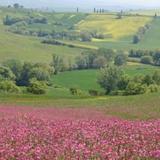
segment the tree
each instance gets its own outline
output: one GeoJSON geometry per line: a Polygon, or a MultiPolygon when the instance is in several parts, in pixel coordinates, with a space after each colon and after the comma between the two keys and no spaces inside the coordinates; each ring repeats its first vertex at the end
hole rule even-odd
{"type": "Polygon", "coordinates": [[[78,6],[76,11],[78,14],[79,10],[79,9],[78,6]]]}
{"type": "Polygon", "coordinates": [[[54,74],[58,74],[61,70],[62,72],[63,64],[63,58],[57,55],[53,54],[52,58],[52,62],[51,65],[54,69],[54,74]]]}
{"type": "Polygon", "coordinates": [[[133,44],[136,44],[140,42],[141,38],[139,35],[134,35],[133,40],[133,44]]]}
{"type": "Polygon", "coordinates": [[[117,19],[122,19],[122,13],[121,12],[117,14],[117,19]]]}
{"type": "Polygon", "coordinates": [[[115,53],[114,50],[111,49],[101,48],[99,50],[98,48],[97,54],[105,57],[107,61],[108,64],[113,61],[114,57],[115,57],[115,53]]]}
{"type": "Polygon", "coordinates": [[[160,50],[157,50],[155,54],[153,56],[153,60],[155,65],[160,66],[160,50]]]}
{"type": "Polygon", "coordinates": [[[103,56],[99,56],[95,59],[94,59],[93,63],[93,67],[96,68],[104,68],[106,66],[107,62],[105,57],[103,56]]]}
{"type": "Polygon", "coordinates": [[[78,69],[84,69],[88,68],[88,58],[86,56],[82,55],[81,55],[77,57],[76,58],[76,64],[78,69]]]}
{"type": "Polygon", "coordinates": [[[121,79],[124,74],[122,71],[122,70],[115,66],[110,66],[108,67],[107,67],[103,69],[101,69],[99,78],[98,79],[98,83],[99,83],[101,87],[105,89],[107,94],[118,89],[118,83],[119,83],[121,79]]]}
{"type": "Polygon", "coordinates": [[[124,54],[118,54],[115,58],[114,62],[115,64],[115,65],[119,66],[123,65],[127,63],[127,56],[124,54]]]}
{"type": "Polygon", "coordinates": [[[87,41],[91,41],[92,39],[92,37],[90,33],[86,32],[81,32],[80,36],[81,40],[82,41],[86,42],[87,41]]]}
{"type": "Polygon", "coordinates": [[[42,68],[38,67],[34,68],[33,68],[30,73],[30,79],[32,79],[32,78],[37,80],[40,81],[49,81],[50,79],[50,75],[48,71],[42,68]]]}
{"type": "Polygon", "coordinates": [[[33,64],[29,63],[24,63],[22,71],[20,75],[19,81],[18,79],[17,81],[17,85],[22,86],[28,86],[30,83],[30,77],[31,79],[30,74],[33,67],[33,64]]]}
{"type": "Polygon", "coordinates": [[[14,81],[16,77],[15,76],[13,73],[8,67],[0,66],[0,80],[9,80],[14,81]]]}
{"type": "Polygon", "coordinates": [[[155,13],[154,18],[157,18],[157,13],[155,13]]]}
{"type": "Polygon", "coordinates": [[[20,61],[16,60],[7,60],[6,63],[5,61],[3,65],[9,68],[10,68],[10,69],[16,77],[16,81],[19,80],[23,67],[23,65],[20,61]]]}
{"type": "Polygon", "coordinates": [[[17,3],[16,3],[12,6],[16,9],[19,9],[20,7],[21,6],[17,3]]]}

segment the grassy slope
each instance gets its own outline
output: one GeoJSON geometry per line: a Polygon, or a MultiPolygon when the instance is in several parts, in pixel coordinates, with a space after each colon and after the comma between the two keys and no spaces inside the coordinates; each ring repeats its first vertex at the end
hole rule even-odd
{"type": "Polygon", "coordinates": [[[156,18],[158,19],[153,20],[151,27],[151,29],[147,32],[143,38],[143,40],[138,44],[141,46],[147,48],[145,49],[150,48],[160,48],[159,44],[160,40],[160,26],[159,28],[160,24],[160,18],[156,18]]]}
{"type": "Polygon", "coordinates": [[[52,57],[53,52],[54,53],[56,54],[65,55],[71,57],[73,57],[82,52],[83,50],[84,49],[71,48],[63,46],[54,46],[42,44],[41,45],[40,40],[30,37],[26,37],[9,33],[4,30],[4,28],[0,27],[0,61],[4,61],[8,59],[18,59],[22,61],[42,62],[50,62],[52,57]]]}
{"type": "MultiPolygon", "coordinates": [[[[85,42],[85,45],[87,45],[87,44],[91,46],[93,45],[93,46],[109,48],[116,49],[124,50],[137,49],[150,49],[148,50],[160,49],[159,43],[160,37],[160,18],[159,18],[152,20],[151,24],[151,28],[146,33],[140,43],[136,44],[132,44],[132,37],[129,37],[123,38],[117,41],[99,41],[85,42]]],[[[82,42],[78,42],[83,45],[84,43],[82,42]]]]}
{"type": "MultiPolygon", "coordinates": [[[[9,59],[18,59],[22,61],[42,62],[50,62],[52,57],[52,55],[53,53],[67,56],[70,58],[75,57],[75,56],[83,51],[83,49],[66,47],[67,46],[56,46],[41,44],[41,41],[37,38],[27,36],[23,36],[11,33],[7,31],[7,29],[2,23],[3,16],[7,14],[8,13],[5,9],[5,12],[0,11],[4,14],[1,14],[0,19],[0,60],[1,62],[6,60],[9,59]]],[[[21,16],[25,13],[21,12],[16,12],[15,14],[19,16],[21,16]]]]}
{"type": "Polygon", "coordinates": [[[151,9],[147,10],[139,10],[131,11],[128,13],[135,14],[143,15],[154,16],[155,14],[156,13],[159,17],[160,13],[160,9],[151,9]]]}

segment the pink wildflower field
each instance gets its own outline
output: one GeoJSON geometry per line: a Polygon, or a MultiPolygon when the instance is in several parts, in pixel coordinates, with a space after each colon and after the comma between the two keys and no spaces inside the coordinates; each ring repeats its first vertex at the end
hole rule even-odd
{"type": "Polygon", "coordinates": [[[160,160],[160,120],[140,121],[131,121],[108,117],[101,112],[96,110],[86,109],[61,109],[45,108],[17,107],[12,107],[0,106],[0,160],[142,160],[160,160]]]}

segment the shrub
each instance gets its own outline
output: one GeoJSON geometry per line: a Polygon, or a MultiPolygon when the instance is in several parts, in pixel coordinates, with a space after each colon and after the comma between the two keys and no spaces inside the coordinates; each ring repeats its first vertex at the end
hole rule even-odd
{"type": "Polygon", "coordinates": [[[133,95],[144,94],[147,90],[147,86],[143,84],[140,83],[130,82],[127,87],[125,91],[125,94],[128,95],[133,95]]]}
{"type": "Polygon", "coordinates": [[[78,96],[82,95],[82,91],[76,88],[70,88],[70,93],[73,95],[77,95],[78,96]]]}
{"type": "Polygon", "coordinates": [[[15,75],[13,73],[8,67],[0,66],[0,79],[3,80],[15,80],[15,75]]]}
{"type": "Polygon", "coordinates": [[[152,78],[154,80],[154,84],[155,83],[158,85],[160,85],[160,71],[155,71],[152,78]]]}
{"type": "Polygon", "coordinates": [[[153,58],[150,56],[142,56],[141,59],[141,63],[146,64],[152,64],[153,62],[153,58]]]}
{"type": "Polygon", "coordinates": [[[142,81],[142,83],[148,85],[148,86],[155,83],[153,79],[152,75],[148,75],[144,76],[144,77],[142,81]]]}
{"type": "Polygon", "coordinates": [[[88,91],[91,96],[99,96],[99,92],[96,90],[90,90],[88,91]]]}
{"type": "Polygon", "coordinates": [[[114,62],[115,64],[115,65],[119,66],[123,65],[127,63],[127,56],[124,54],[118,54],[115,58],[114,62]]]}
{"type": "Polygon", "coordinates": [[[150,85],[148,88],[149,92],[153,93],[154,92],[158,92],[160,88],[159,87],[158,85],[154,84],[150,85]]]}
{"type": "Polygon", "coordinates": [[[128,85],[128,84],[130,80],[130,79],[127,75],[123,75],[120,79],[117,85],[118,89],[121,90],[125,90],[128,85]]]}
{"type": "Polygon", "coordinates": [[[0,84],[0,92],[14,93],[19,93],[20,91],[19,87],[16,86],[14,82],[10,81],[1,81],[0,84]]]}
{"type": "Polygon", "coordinates": [[[46,84],[44,82],[38,81],[32,81],[27,89],[28,92],[35,94],[45,94],[46,92],[46,84]]]}

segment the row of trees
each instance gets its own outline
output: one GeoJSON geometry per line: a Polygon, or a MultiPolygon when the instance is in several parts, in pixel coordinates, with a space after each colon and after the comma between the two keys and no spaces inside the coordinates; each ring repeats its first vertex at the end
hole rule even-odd
{"type": "Polygon", "coordinates": [[[105,49],[102,48],[97,51],[92,53],[86,54],[82,54],[76,58],[76,65],[77,69],[98,69],[103,68],[109,64],[110,64],[114,63],[115,65],[120,66],[126,64],[127,60],[127,56],[123,53],[117,53],[113,50],[107,49],[105,49]]]}
{"type": "Polygon", "coordinates": [[[98,82],[102,88],[104,88],[106,92],[106,94],[117,95],[132,95],[143,94],[147,92],[155,92],[159,91],[160,87],[160,72],[157,71],[151,75],[140,76],[136,76],[132,78],[128,77],[121,69],[115,66],[108,66],[105,68],[101,69],[99,79],[98,77],[98,82]]]}
{"type": "Polygon", "coordinates": [[[35,17],[31,16],[26,18],[27,17],[15,17],[8,15],[6,15],[3,20],[3,24],[6,25],[11,25],[15,24],[19,22],[24,22],[21,24],[32,24],[36,23],[47,24],[48,22],[47,18],[43,17],[35,17]]]}
{"type": "Polygon", "coordinates": [[[139,43],[145,34],[150,28],[150,26],[151,25],[147,24],[144,26],[139,28],[139,29],[136,35],[133,36],[133,44],[135,44],[139,43]]]}
{"type": "Polygon", "coordinates": [[[105,9],[102,8],[98,9],[94,8],[93,12],[96,13],[105,13],[105,9]]]}
{"type": "Polygon", "coordinates": [[[148,64],[157,65],[155,66],[160,66],[160,50],[151,51],[145,50],[131,50],[129,53],[129,57],[138,58],[140,58],[141,63],[148,64]]]}
{"type": "Polygon", "coordinates": [[[12,5],[8,5],[8,8],[21,9],[25,8],[23,7],[25,6],[18,4],[20,3],[16,3],[12,5]]]}

